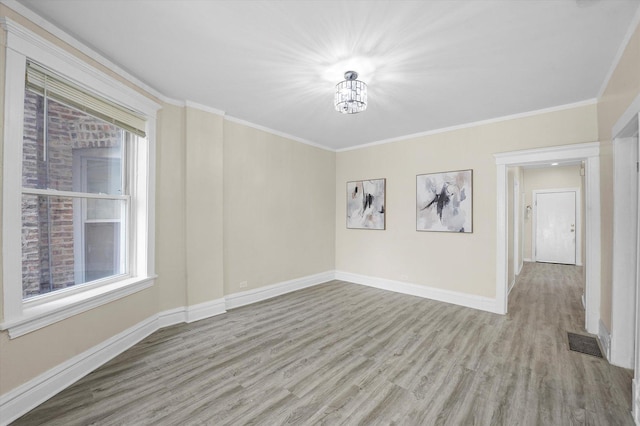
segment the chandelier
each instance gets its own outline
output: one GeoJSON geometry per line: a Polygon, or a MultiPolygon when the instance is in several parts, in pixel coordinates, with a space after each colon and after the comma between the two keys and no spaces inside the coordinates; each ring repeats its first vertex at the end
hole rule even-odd
{"type": "Polygon", "coordinates": [[[344,75],[345,80],[337,84],[334,101],[336,111],[345,114],[355,114],[366,110],[367,106],[367,86],[364,82],[357,80],[358,76],[358,73],[354,71],[347,71],[344,75]]]}

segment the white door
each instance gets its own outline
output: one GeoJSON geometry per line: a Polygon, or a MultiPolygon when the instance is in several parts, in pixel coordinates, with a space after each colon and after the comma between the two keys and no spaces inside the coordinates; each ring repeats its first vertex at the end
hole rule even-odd
{"type": "Polygon", "coordinates": [[[536,225],[535,236],[536,252],[535,257],[536,261],[553,263],[576,264],[576,193],[572,191],[536,193],[536,225]]]}

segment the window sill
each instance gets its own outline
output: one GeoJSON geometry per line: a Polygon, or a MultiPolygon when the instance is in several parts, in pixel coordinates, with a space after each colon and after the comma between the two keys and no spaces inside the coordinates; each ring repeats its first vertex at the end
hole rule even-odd
{"type": "Polygon", "coordinates": [[[156,276],[142,278],[138,277],[124,280],[109,284],[31,307],[24,308],[21,317],[8,320],[0,325],[0,330],[7,330],[11,339],[18,337],[81,313],[138,292],[152,286],[156,276]]]}

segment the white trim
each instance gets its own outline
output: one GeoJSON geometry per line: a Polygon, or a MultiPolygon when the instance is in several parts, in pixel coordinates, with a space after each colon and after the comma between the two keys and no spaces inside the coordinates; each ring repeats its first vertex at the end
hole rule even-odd
{"type": "Polygon", "coordinates": [[[0,324],[0,330],[7,330],[11,339],[16,338],[54,323],[71,317],[146,289],[154,285],[154,277],[123,280],[115,283],[98,287],[63,298],[57,299],[31,307],[23,308],[22,316],[0,324]]]}
{"type": "MultiPolygon", "coordinates": [[[[14,0],[0,0],[0,2],[21,15],[59,39],[147,92],[163,102],[176,106],[183,107],[187,106],[223,116],[228,120],[234,122],[308,145],[332,152],[343,152],[425,136],[437,134],[515,119],[522,118],[595,104],[597,99],[589,99],[573,103],[488,119],[411,134],[340,149],[333,148],[295,136],[259,125],[242,119],[226,115],[224,111],[205,105],[189,101],[183,101],[171,98],[162,93],[126,71],[116,64],[96,52],[26,7],[14,0]]],[[[639,19],[635,18],[634,23],[639,19]]]]}
{"type": "Polygon", "coordinates": [[[225,306],[229,309],[268,299],[280,295],[337,279],[399,293],[412,295],[490,312],[497,312],[495,299],[412,284],[338,271],[328,271],[321,273],[283,282],[258,289],[230,295],[224,298],[188,307],[180,307],[160,312],[49,370],[3,395],[0,396],[0,412],[4,413],[0,424],[6,424],[18,418],[150,335],[159,329],[185,322],[189,322],[224,313],[225,306]]]}
{"type": "Polygon", "coordinates": [[[585,287],[585,327],[588,332],[595,333],[600,316],[601,286],[601,223],[600,200],[600,160],[598,156],[588,157],[585,162],[585,250],[585,274],[586,278],[585,287]]]}
{"type": "Polygon", "coordinates": [[[364,285],[375,288],[424,298],[471,308],[494,313],[500,313],[496,304],[496,299],[431,287],[416,284],[397,281],[351,273],[342,271],[335,271],[335,279],[352,283],[364,285]]]}
{"type": "Polygon", "coordinates": [[[232,309],[275,297],[287,293],[324,283],[335,279],[335,273],[332,271],[331,271],[303,277],[251,290],[235,293],[225,296],[226,305],[227,309],[232,309]]]}
{"type": "Polygon", "coordinates": [[[585,207],[586,279],[585,287],[586,295],[585,323],[587,331],[593,334],[597,334],[600,317],[600,281],[601,277],[600,252],[601,248],[600,235],[600,183],[599,142],[592,142],[494,154],[497,172],[496,179],[497,184],[496,193],[496,245],[496,302],[499,313],[506,313],[508,304],[507,253],[508,242],[507,227],[507,165],[512,166],[534,165],[563,160],[585,160],[585,207]]]}
{"type": "Polygon", "coordinates": [[[226,313],[226,303],[225,298],[221,298],[215,300],[202,303],[195,305],[188,306],[186,309],[185,322],[189,323],[225,313],[226,313]]]}
{"type": "Polygon", "coordinates": [[[166,96],[136,77],[129,73],[113,62],[102,56],[59,28],[43,18],[31,10],[14,0],[0,0],[0,2],[54,36],[75,49],[114,72],[121,77],[131,82],[147,92],[151,95],[165,102],[176,105],[180,103],[166,96]]]}
{"type": "MultiPolygon", "coordinates": [[[[335,153],[335,149],[295,136],[259,125],[242,119],[226,115],[225,111],[187,100],[183,101],[170,98],[125,71],[117,65],[100,55],[72,37],[65,32],[14,0],[0,0],[0,2],[36,24],[61,40],[122,77],[164,102],[176,106],[193,108],[223,116],[227,120],[295,141],[335,153]]],[[[54,45],[36,35],[8,18],[0,19],[0,24],[10,32],[20,32],[30,39],[35,40],[42,45],[46,44],[48,49],[54,45]]],[[[77,67],[86,71],[90,70],[96,74],[103,74],[82,60],[60,48],[56,48],[58,57],[62,53],[66,56],[68,61],[73,61],[77,67]]],[[[73,74],[56,66],[56,71],[62,72],[73,79],[73,74]]],[[[145,109],[127,102],[131,106],[135,109],[144,111],[145,109]]],[[[97,88],[92,88],[106,97],[102,91],[97,88]]],[[[156,110],[162,106],[153,102],[156,110]]],[[[143,97],[150,102],[149,98],[143,97]]]]}
{"type": "Polygon", "coordinates": [[[382,140],[364,144],[335,150],[337,152],[342,152],[366,148],[379,145],[397,142],[410,139],[438,134],[501,122],[516,119],[525,118],[555,112],[596,104],[598,99],[593,98],[583,101],[536,110],[504,116],[478,121],[436,129],[416,133],[382,140]]]}
{"type": "Polygon", "coordinates": [[[239,307],[336,279],[334,270],[308,276],[237,294],[195,305],[171,309],[158,313],[51,369],[10,391],[0,396],[0,411],[3,415],[0,421],[0,425],[8,424],[18,418],[131,347],[159,329],[182,323],[187,323],[226,313],[225,307],[239,307]]]}
{"type": "Polygon", "coordinates": [[[611,357],[611,336],[609,331],[601,319],[599,321],[598,338],[603,349],[605,358],[610,361],[611,357]]]}
{"type": "MultiPolygon", "coordinates": [[[[636,274],[634,285],[635,289],[635,331],[634,340],[635,344],[634,351],[634,378],[632,382],[632,410],[634,419],[636,424],[640,424],[640,375],[640,314],[640,274],[636,274]]],[[[638,204],[636,208],[637,213],[636,254],[636,271],[640,270],[640,173],[636,178],[639,190],[638,197],[638,204]]]]}
{"type": "Polygon", "coordinates": [[[520,248],[523,237],[521,234],[522,226],[521,227],[523,221],[520,213],[521,205],[524,207],[524,200],[521,200],[521,194],[520,171],[514,176],[514,183],[512,195],[513,197],[513,254],[513,263],[514,277],[511,289],[515,284],[515,280],[521,268],[521,252],[520,248]]]}
{"type": "Polygon", "coordinates": [[[509,295],[510,293],[515,286],[516,282],[516,278],[514,276],[514,278],[509,285],[508,291],[509,295]]]}
{"type": "Polygon", "coordinates": [[[332,152],[336,152],[336,150],[332,148],[295,136],[282,132],[238,118],[231,116],[225,115],[225,120],[226,120],[249,127],[269,133],[278,136],[295,141],[308,145],[321,149],[332,152]]]}
{"type": "MultiPolygon", "coordinates": [[[[636,25],[640,22],[640,9],[638,9],[608,73],[596,99],[590,99],[568,104],[484,120],[411,134],[340,149],[336,149],[280,132],[240,119],[232,117],[226,117],[232,121],[319,148],[333,152],[342,152],[424,136],[442,133],[482,125],[490,124],[513,119],[522,118],[594,104],[602,95],[623,53],[625,48],[632,36],[636,25]]],[[[224,111],[204,105],[174,99],[167,96],[126,71],[116,64],[93,50],[56,26],[15,0],[0,0],[0,2],[67,44],[144,90],[151,95],[168,104],[181,107],[192,105],[200,105],[195,108],[225,116],[224,111]]]]}
{"type": "Polygon", "coordinates": [[[508,220],[507,211],[508,205],[507,201],[508,187],[508,170],[506,165],[498,163],[497,168],[496,180],[497,184],[496,198],[497,202],[496,219],[497,240],[496,257],[496,302],[499,314],[506,314],[508,307],[508,220]]]}
{"type": "Polygon", "coordinates": [[[208,106],[193,102],[186,100],[188,101],[185,101],[183,106],[186,107],[199,110],[217,115],[225,117],[224,116],[226,115],[225,111],[214,108],[208,106]]]}
{"type": "Polygon", "coordinates": [[[636,425],[640,425],[640,380],[635,378],[632,381],[632,416],[636,425]]]}
{"type": "Polygon", "coordinates": [[[158,329],[158,323],[157,316],[153,316],[130,328],[79,354],[12,390],[0,396],[0,410],[3,414],[0,423],[7,424],[18,418],[88,374],[142,340],[158,329]]]}
{"type": "Polygon", "coordinates": [[[640,22],[640,8],[638,8],[635,14],[619,47],[608,71],[598,92],[597,98],[599,99],[603,96],[616,68],[617,68],[622,57],[627,47],[635,32],[636,28],[640,22]]]}
{"type": "Polygon", "coordinates": [[[636,169],[638,158],[638,136],[617,138],[613,141],[613,233],[611,308],[611,350],[609,359],[612,364],[632,370],[634,364],[635,320],[635,305],[638,232],[638,173],[636,169]]]}
{"type": "Polygon", "coordinates": [[[506,164],[513,166],[520,165],[530,166],[539,164],[542,165],[547,165],[554,160],[563,161],[580,161],[586,157],[599,156],[599,142],[590,142],[586,143],[581,143],[522,150],[493,154],[497,165],[506,164]]]}
{"type": "Polygon", "coordinates": [[[611,133],[612,139],[631,136],[638,131],[638,114],[640,111],[640,94],[638,94],[613,127],[611,133]]]}
{"type": "Polygon", "coordinates": [[[21,234],[21,227],[16,225],[21,223],[22,217],[21,213],[22,195],[16,184],[11,191],[4,190],[8,182],[21,182],[22,166],[22,143],[9,143],[5,141],[21,141],[23,137],[24,97],[24,86],[5,84],[8,81],[24,79],[26,62],[22,60],[23,56],[13,50],[5,49],[5,83],[4,106],[5,107],[3,161],[3,200],[2,207],[3,215],[2,226],[3,284],[4,308],[2,321],[22,316],[22,287],[15,285],[8,285],[8,283],[22,282],[22,255],[19,244],[22,239],[21,234]],[[16,161],[6,161],[6,158],[12,158],[16,161]],[[8,227],[8,223],[14,224],[8,227]]]}
{"type": "Polygon", "coordinates": [[[52,69],[81,86],[89,88],[90,92],[95,93],[119,104],[123,104],[127,107],[147,115],[155,116],[155,112],[161,108],[159,104],[92,66],[79,58],[36,34],[8,18],[0,18],[0,25],[7,30],[7,50],[12,50],[32,59],[52,69]]]}
{"type": "Polygon", "coordinates": [[[533,260],[529,258],[525,258],[524,257],[523,262],[533,262],[533,260]]]}
{"type": "Polygon", "coordinates": [[[164,311],[158,314],[158,324],[157,328],[161,329],[165,327],[187,322],[186,312],[187,308],[181,307],[164,311]]]}
{"type": "Polygon", "coordinates": [[[13,338],[149,287],[153,285],[155,249],[155,140],[156,112],[160,108],[159,104],[124,84],[116,80],[8,18],[0,18],[0,24],[6,31],[5,94],[3,180],[3,265],[4,319],[0,329],[9,329],[9,336],[13,338]],[[69,290],[67,298],[53,298],[36,306],[22,301],[21,253],[14,246],[20,239],[21,206],[22,188],[12,183],[21,181],[22,144],[9,143],[22,140],[24,93],[24,73],[27,57],[58,72],[82,86],[90,87],[91,91],[143,114],[146,121],[147,143],[136,144],[136,170],[131,179],[132,209],[130,224],[131,252],[130,277],[97,289],[89,286],[82,295],[69,290]]]}

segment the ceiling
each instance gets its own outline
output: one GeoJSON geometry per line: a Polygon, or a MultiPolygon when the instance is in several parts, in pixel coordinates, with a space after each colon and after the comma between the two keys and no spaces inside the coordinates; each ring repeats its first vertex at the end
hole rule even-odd
{"type": "Polygon", "coordinates": [[[334,150],[343,149],[464,124],[590,100],[597,97],[639,8],[640,0],[561,0],[325,1],[67,0],[18,0],[22,4],[170,99],[195,103],[223,111],[228,116],[334,150]],[[333,90],[346,71],[354,69],[369,86],[369,104],[366,112],[353,115],[339,114],[333,108],[333,90]]]}

